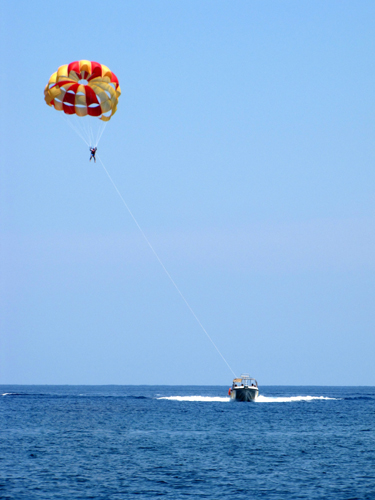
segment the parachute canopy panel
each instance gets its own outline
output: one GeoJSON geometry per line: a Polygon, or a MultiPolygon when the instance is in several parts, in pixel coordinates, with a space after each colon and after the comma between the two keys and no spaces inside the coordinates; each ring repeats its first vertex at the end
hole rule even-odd
{"type": "Polygon", "coordinates": [[[96,62],[85,60],[79,60],[66,65],[60,66],[56,72],[52,74],[44,90],[45,101],[49,106],[53,106],[57,110],[62,111],[66,114],[71,115],[99,117],[102,121],[109,121],[117,109],[118,99],[121,94],[121,91],[117,77],[109,68],[96,62]]]}

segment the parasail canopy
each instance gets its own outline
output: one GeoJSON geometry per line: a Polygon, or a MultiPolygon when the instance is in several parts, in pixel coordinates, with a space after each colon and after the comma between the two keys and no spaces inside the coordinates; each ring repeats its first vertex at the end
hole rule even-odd
{"type": "Polygon", "coordinates": [[[118,80],[114,73],[106,66],[93,61],[83,60],[79,60],[66,65],[60,66],[56,72],[52,74],[44,90],[44,94],[47,105],[52,106],[57,110],[62,111],[66,114],[70,115],[99,117],[100,120],[107,121],[113,116],[117,109],[118,99],[121,94],[121,91],[118,80]]]}

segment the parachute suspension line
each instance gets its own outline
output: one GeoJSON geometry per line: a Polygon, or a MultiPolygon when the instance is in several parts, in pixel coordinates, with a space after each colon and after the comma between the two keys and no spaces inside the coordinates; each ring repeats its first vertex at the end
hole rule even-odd
{"type": "Polygon", "coordinates": [[[87,136],[90,144],[90,147],[94,147],[94,140],[92,130],[92,126],[90,122],[84,117],[80,117],[82,118],[78,118],[79,120],[78,124],[81,124],[82,128],[85,130],[86,138],[87,136]]]}
{"type": "Polygon", "coordinates": [[[89,130],[90,136],[90,142],[93,148],[94,146],[95,148],[95,143],[93,130],[91,121],[86,123],[89,130]]]}
{"type": "Polygon", "coordinates": [[[89,148],[90,146],[90,145],[81,132],[65,115],[65,113],[63,113],[63,116],[66,121],[68,124],[77,134],[87,145],[89,148]]]}
{"type": "Polygon", "coordinates": [[[86,120],[82,117],[67,116],[63,112],[63,117],[68,124],[85,143],[89,147],[97,147],[106,127],[107,123],[102,121],[98,124],[96,120],[95,126],[90,120],[86,120]]]}
{"type": "Polygon", "coordinates": [[[99,128],[97,140],[95,146],[96,147],[97,147],[102,136],[107,124],[107,122],[104,122],[104,124],[101,129],[101,131],[99,128]]]}
{"type": "Polygon", "coordinates": [[[89,122],[88,124],[82,116],[80,119],[82,121],[78,122],[77,123],[77,128],[80,128],[90,144],[91,147],[93,144],[92,137],[90,131],[90,127],[89,122]]]}
{"type": "Polygon", "coordinates": [[[106,127],[107,122],[100,122],[100,124],[96,123],[99,127],[94,127],[90,120],[85,120],[85,117],[80,117],[68,116],[63,112],[63,117],[68,124],[85,143],[89,147],[97,147],[106,127]]]}
{"type": "Polygon", "coordinates": [[[195,319],[212,344],[234,376],[237,376],[208,333],[204,327],[188,302],[180,290],[153,247],[124,199],[106,168],[98,154],[97,157],[102,165],[103,168],[113,186],[120,198],[131,217],[141,233],[144,239],[173,285],[195,319]]]}

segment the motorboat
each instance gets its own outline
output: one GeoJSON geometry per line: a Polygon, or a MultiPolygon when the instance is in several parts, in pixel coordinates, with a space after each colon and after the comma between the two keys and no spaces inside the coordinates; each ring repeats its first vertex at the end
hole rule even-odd
{"type": "Polygon", "coordinates": [[[249,376],[249,374],[242,374],[240,378],[235,378],[233,381],[232,387],[229,388],[228,394],[232,400],[240,401],[245,402],[254,401],[258,397],[259,393],[258,385],[257,381],[249,376]]]}

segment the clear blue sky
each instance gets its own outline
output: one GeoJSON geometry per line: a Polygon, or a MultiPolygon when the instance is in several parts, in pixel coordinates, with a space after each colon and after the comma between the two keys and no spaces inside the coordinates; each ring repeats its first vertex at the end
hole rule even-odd
{"type": "Polygon", "coordinates": [[[166,277],[100,166],[88,162],[88,149],[57,112],[44,104],[43,89],[51,74],[60,66],[82,58],[102,62],[117,74],[122,90],[118,111],[108,125],[99,147],[100,155],[134,215],[199,318],[237,374],[248,372],[262,384],[327,385],[344,384],[375,385],[375,33],[375,2],[367,1],[246,2],[242,1],[70,1],[62,2],[1,2],[1,131],[0,228],[1,294],[0,383],[43,384],[230,384],[232,375],[166,277]]]}

